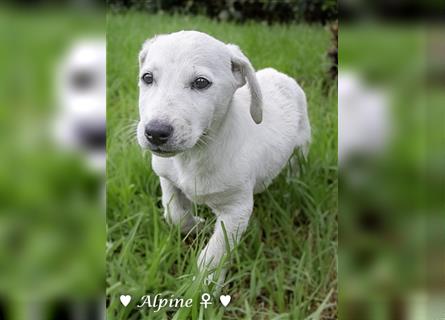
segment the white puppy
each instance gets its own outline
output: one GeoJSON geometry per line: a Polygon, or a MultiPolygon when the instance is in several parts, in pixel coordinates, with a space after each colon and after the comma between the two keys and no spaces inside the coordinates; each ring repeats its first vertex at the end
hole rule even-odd
{"type": "Polygon", "coordinates": [[[165,217],[168,222],[180,225],[183,232],[189,232],[202,220],[192,215],[192,202],[209,206],[217,217],[217,221],[214,233],[199,257],[199,268],[215,267],[226,252],[226,244],[222,223],[226,231],[231,249],[246,229],[253,207],[253,195],[265,189],[284,167],[296,148],[302,148],[305,154],[310,141],[310,129],[304,92],[293,79],[271,68],[255,72],[250,62],[237,46],[224,43],[206,34],[194,31],[183,31],[159,36],[145,42],[139,56],[140,69],[139,82],[139,104],[140,120],[137,130],[138,142],[142,148],[152,150],[152,168],[160,178],[165,217]]]}

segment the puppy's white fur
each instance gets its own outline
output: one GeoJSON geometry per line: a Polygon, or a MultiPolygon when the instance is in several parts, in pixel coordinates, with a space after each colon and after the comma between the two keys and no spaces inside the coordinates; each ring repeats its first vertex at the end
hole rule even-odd
{"type": "Polygon", "coordinates": [[[301,147],[306,154],[311,132],[307,113],[306,96],[295,80],[269,67],[255,73],[249,61],[237,46],[224,43],[206,34],[194,31],[182,31],[172,34],[158,36],[145,42],[139,55],[140,77],[150,71],[155,81],[149,85],[139,80],[140,91],[139,102],[140,120],[137,131],[138,141],[142,148],[153,150],[152,167],[160,179],[165,217],[170,223],[179,224],[184,232],[188,232],[201,221],[191,214],[192,202],[209,206],[217,217],[215,231],[199,258],[200,268],[216,266],[226,252],[223,222],[231,249],[246,229],[253,207],[253,195],[264,190],[285,165],[295,149],[301,147]],[[156,150],[144,136],[145,126],[152,120],[168,122],[175,129],[169,141],[156,150]],[[200,75],[212,83],[209,88],[202,90],[194,89],[190,84],[200,75]]]}

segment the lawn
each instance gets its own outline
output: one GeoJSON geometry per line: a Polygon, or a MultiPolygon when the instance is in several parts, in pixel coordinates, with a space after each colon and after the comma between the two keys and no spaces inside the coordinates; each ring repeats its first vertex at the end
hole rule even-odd
{"type": "Polygon", "coordinates": [[[107,99],[107,252],[107,303],[109,319],[327,319],[336,318],[337,280],[337,90],[335,82],[328,89],[325,84],[328,65],[326,53],[330,43],[330,34],[324,27],[315,25],[268,26],[255,23],[243,25],[215,22],[202,17],[190,17],[146,14],[132,12],[124,14],[109,14],[107,30],[108,95],[107,99]],[[138,119],[137,55],[143,41],[153,35],[191,28],[206,32],[224,41],[238,44],[257,69],[273,67],[294,77],[306,92],[313,135],[313,141],[307,162],[303,164],[298,178],[288,175],[286,170],[277,178],[267,191],[255,197],[255,205],[250,224],[239,246],[232,256],[232,263],[221,293],[232,295],[232,301],[226,309],[217,302],[205,310],[199,303],[201,294],[208,290],[196,275],[196,258],[212,231],[212,214],[204,206],[195,208],[199,215],[207,218],[206,227],[198,236],[184,239],[176,228],[171,228],[163,221],[158,180],[150,167],[150,153],[142,153],[135,139],[135,125],[138,119]],[[194,299],[193,307],[176,310],[162,310],[156,313],[152,310],[135,308],[143,294],[157,294],[194,299]],[[125,308],[121,304],[118,297],[122,294],[131,294],[134,300],[125,308]]]}

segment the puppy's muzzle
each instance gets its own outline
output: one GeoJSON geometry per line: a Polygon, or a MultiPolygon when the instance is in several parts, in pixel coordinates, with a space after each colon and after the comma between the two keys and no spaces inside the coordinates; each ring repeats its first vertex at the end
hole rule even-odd
{"type": "Polygon", "coordinates": [[[152,145],[156,146],[160,146],[168,142],[171,137],[173,133],[173,127],[166,123],[155,120],[146,125],[144,134],[146,138],[152,145]]]}

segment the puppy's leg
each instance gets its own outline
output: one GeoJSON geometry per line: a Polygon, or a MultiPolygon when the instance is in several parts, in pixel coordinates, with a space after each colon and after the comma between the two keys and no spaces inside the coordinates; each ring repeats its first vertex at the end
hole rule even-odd
{"type": "MultiPolygon", "coordinates": [[[[210,239],[209,242],[199,255],[198,262],[200,270],[215,268],[219,263],[228,249],[233,249],[246,229],[253,209],[253,195],[251,194],[239,196],[228,205],[220,206],[214,210],[217,217],[214,233],[210,239]],[[227,248],[224,230],[226,231],[229,248],[227,248]]],[[[220,276],[219,282],[223,281],[220,276]]],[[[224,274],[225,270],[221,272],[224,274]]]]}
{"type": "Polygon", "coordinates": [[[192,215],[192,204],[190,200],[177,188],[170,182],[167,179],[160,177],[160,181],[162,192],[162,202],[164,210],[164,217],[169,224],[180,225],[181,232],[186,233],[197,230],[193,229],[198,223],[203,222],[203,219],[192,215]]]}

